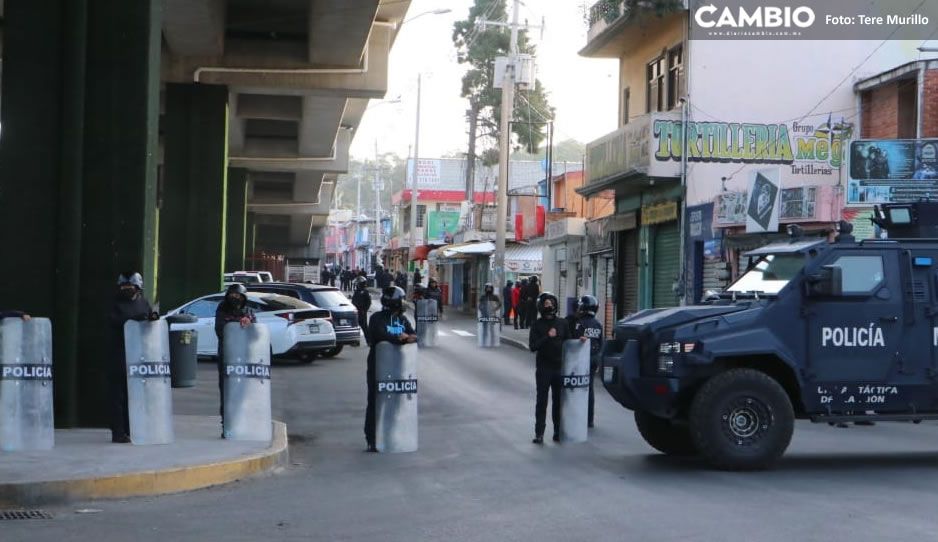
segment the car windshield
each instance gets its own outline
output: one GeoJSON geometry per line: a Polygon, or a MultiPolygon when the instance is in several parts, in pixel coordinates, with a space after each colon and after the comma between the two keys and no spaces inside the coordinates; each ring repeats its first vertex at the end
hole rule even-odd
{"type": "Polygon", "coordinates": [[[349,300],[343,294],[336,290],[322,290],[318,291],[314,291],[313,296],[318,306],[323,307],[327,307],[336,306],[344,304],[349,304],[349,300]]]}
{"type": "Polygon", "coordinates": [[[301,300],[286,296],[275,294],[263,294],[256,299],[260,305],[259,311],[262,312],[299,309],[311,309],[316,307],[301,300]]]}
{"type": "Polygon", "coordinates": [[[235,282],[250,283],[256,283],[261,282],[257,275],[247,274],[235,274],[233,278],[235,282]]]}
{"type": "Polygon", "coordinates": [[[805,255],[798,253],[788,253],[784,254],[771,254],[762,256],[735,282],[725,291],[738,293],[751,292],[763,294],[778,294],[797,274],[803,267],[805,263],[805,255]]]}

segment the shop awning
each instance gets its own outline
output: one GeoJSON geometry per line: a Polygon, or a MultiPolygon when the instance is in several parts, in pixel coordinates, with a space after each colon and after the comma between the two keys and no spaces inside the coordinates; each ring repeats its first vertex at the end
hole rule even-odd
{"type": "Polygon", "coordinates": [[[418,245],[414,250],[410,261],[427,260],[430,251],[430,247],[426,245],[418,245]]]}
{"type": "Polygon", "coordinates": [[[521,245],[511,245],[506,247],[505,258],[505,270],[512,273],[527,274],[541,274],[543,270],[543,246],[521,245]]]}
{"type": "Polygon", "coordinates": [[[438,255],[444,258],[453,258],[483,255],[491,255],[495,250],[495,244],[491,242],[479,242],[475,243],[469,243],[449,245],[438,248],[438,255]]]}

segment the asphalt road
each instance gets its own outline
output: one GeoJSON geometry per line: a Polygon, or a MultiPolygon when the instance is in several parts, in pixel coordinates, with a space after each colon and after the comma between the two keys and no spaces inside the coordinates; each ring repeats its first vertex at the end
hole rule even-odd
{"type": "MultiPolygon", "coordinates": [[[[335,359],[308,365],[278,363],[273,374],[275,416],[287,422],[291,439],[291,466],[282,473],[211,489],[157,498],[75,504],[49,508],[55,519],[0,523],[0,541],[243,541],[278,540],[379,541],[444,540],[448,541],[655,540],[771,541],[844,540],[933,540],[938,530],[938,424],[888,424],[842,429],[799,423],[790,450],[775,471],[730,474],[709,470],[695,460],[675,460],[654,453],[637,434],[630,415],[602,392],[597,399],[597,425],[586,444],[533,446],[533,356],[510,346],[483,352],[476,348],[472,321],[452,318],[442,324],[447,333],[438,349],[420,353],[420,452],[387,456],[364,453],[363,433],[365,348],[347,350],[335,359]],[[77,514],[75,509],[100,509],[99,513],[77,514]]],[[[176,412],[206,414],[217,409],[214,367],[202,364],[198,389],[177,393],[176,412]]]]}

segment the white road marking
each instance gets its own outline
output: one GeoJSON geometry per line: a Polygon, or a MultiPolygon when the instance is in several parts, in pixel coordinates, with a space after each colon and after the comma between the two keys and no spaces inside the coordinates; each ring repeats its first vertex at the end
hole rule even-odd
{"type": "Polygon", "coordinates": [[[461,330],[456,329],[452,329],[452,332],[460,336],[465,337],[471,337],[476,336],[472,333],[461,330]]]}
{"type": "Polygon", "coordinates": [[[447,332],[442,330],[438,330],[438,335],[441,336],[449,336],[449,332],[448,334],[447,332]]]}

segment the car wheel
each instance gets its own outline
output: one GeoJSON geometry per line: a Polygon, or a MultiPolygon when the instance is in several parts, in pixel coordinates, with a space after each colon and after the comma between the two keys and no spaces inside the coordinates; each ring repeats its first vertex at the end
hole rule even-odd
{"type": "Polygon", "coordinates": [[[339,345],[335,347],[325,351],[321,352],[322,357],[327,358],[332,358],[336,356],[342,352],[344,345],[339,345]]]}
{"type": "Polygon", "coordinates": [[[311,364],[316,358],[316,354],[309,352],[304,352],[299,354],[298,359],[303,364],[311,364]]]}
{"type": "Polygon", "coordinates": [[[687,425],[676,424],[670,420],[658,417],[645,412],[635,411],[634,416],[636,425],[642,437],[652,447],[665,455],[684,456],[694,455],[696,451],[687,425]]]}
{"type": "Polygon", "coordinates": [[[750,369],[734,369],[713,377],[703,385],[694,398],[690,413],[690,430],[693,441],[698,451],[715,467],[727,470],[755,470],[769,468],[784,453],[790,442],[794,425],[794,411],[788,395],[779,383],[764,373],[750,369]]]}

